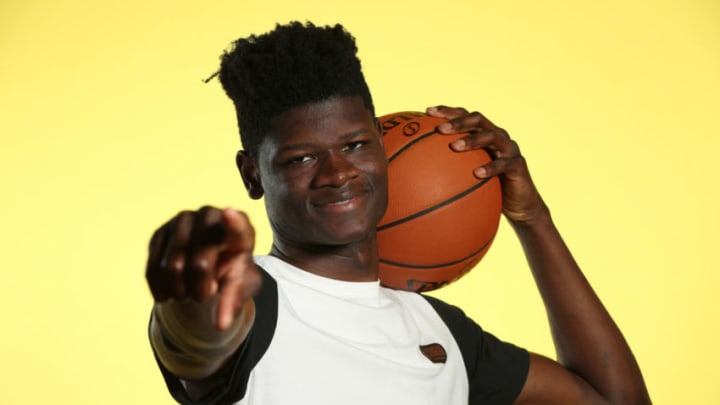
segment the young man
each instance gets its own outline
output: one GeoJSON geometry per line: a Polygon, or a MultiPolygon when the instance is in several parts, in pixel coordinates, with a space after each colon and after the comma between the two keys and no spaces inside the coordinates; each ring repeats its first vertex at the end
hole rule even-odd
{"type": "Polygon", "coordinates": [[[495,160],[473,172],[478,179],[498,175],[503,183],[503,211],[519,237],[547,309],[560,363],[502,342],[487,333],[455,307],[415,293],[390,290],[379,285],[375,226],[387,206],[387,163],[370,93],[363,77],[353,38],[341,26],[325,27],[292,23],[260,36],[238,40],[221,61],[220,81],[235,104],[244,151],[237,154],[237,164],[250,197],[263,198],[274,235],[269,256],[253,256],[254,230],[243,212],[205,207],[195,212],[182,212],[157,230],[151,241],[146,276],[155,300],[150,326],[150,340],[171,393],[179,402],[191,404],[542,404],[627,404],[650,403],[638,365],[623,337],[574,262],[531,179],[515,141],[480,114],[447,107],[428,108],[428,113],[451,120],[437,129],[444,134],[467,132],[471,135],[450,145],[457,153],[485,147],[495,160]]]}

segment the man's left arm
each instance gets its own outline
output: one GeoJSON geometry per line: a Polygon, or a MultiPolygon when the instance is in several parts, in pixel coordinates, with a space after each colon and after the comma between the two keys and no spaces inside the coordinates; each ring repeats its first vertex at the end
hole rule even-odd
{"type": "Polygon", "coordinates": [[[523,247],[534,278],[546,308],[558,358],[557,362],[537,354],[531,354],[528,377],[516,403],[523,404],[648,404],[650,400],[639,366],[622,334],[580,270],[554,224],[549,211],[533,183],[525,161],[517,145],[502,128],[497,127],[480,113],[470,113],[460,108],[435,107],[427,109],[429,114],[449,119],[449,123],[440,125],[437,130],[445,134],[468,132],[468,136],[451,144],[452,148],[459,152],[475,149],[484,148],[493,156],[493,161],[475,170],[474,175],[480,179],[499,175],[503,191],[503,212],[515,231],[523,247]]]}

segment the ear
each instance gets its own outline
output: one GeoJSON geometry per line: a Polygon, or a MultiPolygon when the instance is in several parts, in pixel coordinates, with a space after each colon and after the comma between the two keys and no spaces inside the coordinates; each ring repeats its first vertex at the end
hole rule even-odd
{"type": "Polygon", "coordinates": [[[254,159],[249,156],[245,151],[238,151],[236,155],[236,164],[242,178],[245,187],[248,192],[249,197],[256,200],[261,198],[264,193],[261,182],[257,165],[254,159]]]}

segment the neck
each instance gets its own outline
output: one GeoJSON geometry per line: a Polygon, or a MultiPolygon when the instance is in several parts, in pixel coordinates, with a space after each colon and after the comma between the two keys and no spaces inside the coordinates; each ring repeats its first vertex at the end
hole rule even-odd
{"type": "Polygon", "coordinates": [[[270,255],[277,257],[301,269],[320,276],[345,281],[375,281],[378,277],[378,266],[379,260],[374,237],[371,241],[338,246],[298,246],[291,243],[281,242],[276,239],[273,244],[270,255]]]}

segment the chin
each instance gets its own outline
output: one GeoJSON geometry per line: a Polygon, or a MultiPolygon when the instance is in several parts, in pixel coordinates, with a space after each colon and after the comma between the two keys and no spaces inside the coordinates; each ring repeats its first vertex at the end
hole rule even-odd
{"type": "Polygon", "coordinates": [[[375,239],[376,230],[374,226],[368,227],[363,226],[356,229],[346,227],[336,230],[331,230],[326,233],[327,237],[322,239],[326,239],[329,245],[334,245],[339,246],[362,242],[375,239]]]}

